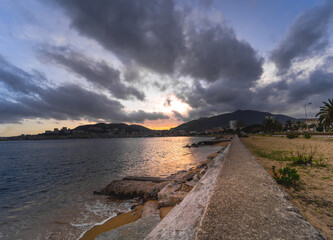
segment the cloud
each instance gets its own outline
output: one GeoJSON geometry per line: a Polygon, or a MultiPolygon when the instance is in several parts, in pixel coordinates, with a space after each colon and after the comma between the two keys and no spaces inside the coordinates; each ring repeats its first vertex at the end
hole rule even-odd
{"type": "Polygon", "coordinates": [[[32,74],[28,73],[17,67],[13,65],[7,61],[0,55],[0,81],[10,90],[15,92],[19,92],[25,94],[29,94],[32,92],[38,92],[41,88],[35,83],[37,82],[42,85],[46,82],[45,76],[38,71],[34,70],[32,74]]]}
{"type": "Polygon", "coordinates": [[[120,102],[110,99],[103,95],[87,90],[75,85],[66,85],[54,89],[52,88],[47,89],[40,93],[38,99],[29,97],[23,97],[17,98],[15,102],[3,99],[0,99],[0,110],[2,114],[0,121],[0,123],[18,123],[25,119],[35,118],[65,120],[70,119],[75,120],[79,120],[83,118],[98,121],[96,120],[123,122],[136,122],[141,123],[145,120],[167,119],[168,117],[162,113],[156,112],[148,113],[141,110],[130,112],[129,113],[125,111],[123,106],[120,102]]]}
{"type": "Polygon", "coordinates": [[[204,27],[199,30],[192,29],[189,33],[189,48],[185,57],[182,72],[193,77],[209,81],[215,81],[220,78],[224,78],[236,85],[251,85],[251,82],[258,80],[262,72],[262,59],[258,57],[255,50],[247,43],[236,38],[232,29],[222,25],[215,25],[217,26],[204,27]]]}
{"type": "Polygon", "coordinates": [[[333,13],[333,3],[330,1],[326,1],[324,5],[317,6],[305,12],[298,16],[288,30],[285,37],[281,40],[279,44],[272,52],[271,59],[275,64],[278,70],[279,75],[285,74],[291,66],[292,62],[308,56],[314,53],[318,53],[326,48],[328,44],[328,25],[333,13]]]}
{"type": "Polygon", "coordinates": [[[111,67],[104,61],[96,61],[74,50],[69,46],[56,47],[54,46],[45,46],[38,49],[38,54],[43,62],[49,62],[54,63],[58,65],[66,70],[84,78],[88,81],[102,88],[106,88],[113,96],[119,99],[124,99],[126,100],[132,97],[136,97],[139,100],[144,100],[145,96],[144,93],[131,86],[126,86],[121,80],[120,75],[120,71],[111,67]]]}
{"type": "Polygon", "coordinates": [[[58,3],[65,9],[72,22],[72,26],[77,29],[80,34],[96,40],[103,46],[116,54],[125,62],[134,60],[140,65],[157,72],[170,74],[169,73],[173,72],[175,64],[181,52],[184,52],[184,47],[181,12],[177,11],[172,0],[158,0],[153,2],[149,0],[140,0],[142,1],[130,0],[127,1],[117,0],[110,1],[106,0],[102,0],[97,3],[89,0],[74,0],[70,1],[64,0],[54,0],[58,3]]]}
{"type": "MultiPolygon", "coordinates": [[[[247,43],[236,38],[233,30],[226,26],[213,24],[207,20],[198,22],[198,25],[185,24],[186,18],[191,11],[181,11],[172,0],[161,0],[152,2],[148,0],[138,1],[133,0],[127,1],[101,1],[97,4],[88,0],[76,0],[72,1],[56,0],[65,10],[71,21],[74,28],[83,35],[94,39],[107,49],[114,53],[125,62],[134,62],[157,73],[170,75],[178,73],[209,81],[214,81],[221,77],[228,78],[238,84],[257,80],[262,72],[262,59],[258,57],[255,50],[247,43]]],[[[130,75],[129,79],[134,78],[130,75]]]]}
{"type": "Polygon", "coordinates": [[[11,99],[0,96],[0,110],[1,114],[0,123],[19,123],[25,119],[36,119],[34,118],[64,120],[70,119],[75,120],[83,119],[125,122],[136,122],[141,123],[146,120],[168,119],[169,117],[162,113],[158,112],[146,112],[142,110],[127,112],[124,107],[119,101],[111,99],[104,95],[90,90],[85,89],[77,85],[70,84],[57,87],[46,87],[41,88],[36,85],[39,79],[39,75],[34,79],[35,74],[31,74],[7,62],[2,59],[1,77],[0,81],[13,91],[20,94],[16,96],[14,94],[11,99]]]}
{"type": "Polygon", "coordinates": [[[176,120],[181,121],[187,121],[191,120],[181,114],[180,112],[174,110],[172,111],[174,116],[176,119],[176,120]]]}
{"type": "Polygon", "coordinates": [[[166,107],[171,106],[171,101],[172,103],[171,98],[170,100],[169,98],[165,100],[164,105],[164,106],[168,106],[166,107]]]}

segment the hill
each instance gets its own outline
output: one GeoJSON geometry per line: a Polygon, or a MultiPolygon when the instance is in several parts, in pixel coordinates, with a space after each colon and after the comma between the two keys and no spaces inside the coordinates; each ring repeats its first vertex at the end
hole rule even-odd
{"type": "Polygon", "coordinates": [[[108,124],[104,123],[97,123],[99,124],[82,125],[75,128],[74,130],[81,130],[89,132],[106,132],[111,130],[116,131],[120,131],[125,130],[125,131],[130,133],[133,132],[151,132],[152,130],[143,126],[139,125],[129,125],[122,123],[112,123],[108,124]]]}
{"type": "Polygon", "coordinates": [[[219,127],[229,127],[229,121],[236,120],[242,123],[246,126],[256,124],[262,124],[263,120],[266,116],[273,116],[278,121],[284,124],[288,120],[295,121],[300,120],[295,118],[284,115],[278,114],[273,114],[268,112],[264,112],[252,110],[237,110],[237,111],[206,118],[202,118],[185,123],[180,125],[172,129],[176,130],[197,131],[203,131],[214,128],[219,127]]]}

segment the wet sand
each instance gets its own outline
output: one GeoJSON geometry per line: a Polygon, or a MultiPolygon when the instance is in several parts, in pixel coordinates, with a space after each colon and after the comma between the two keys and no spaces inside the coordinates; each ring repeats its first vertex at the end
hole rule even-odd
{"type": "Polygon", "coordinates": [[[93,240],[100,234],[106,232],[124,225],[135,221],[141,218],[141,214],[143,207],[143,205],[138,205],[135,210],[125,213],[119,215],[108,220],[104,223],[100,225],[96,225],[89,230],[82,236],[81,240],[93,240]]]}
{"type": "MultiPolygon", "coordinates": [[[[100,225],[96,225],[89,230],[82,236],[81,240],[93,240],[99,235],[103,233],[119,227],[133,222],[136,221],[141,218],[141,214],[144,206],[144,204],[140,205],[138,205],[134,210],[126,213],[123,213],[106,221],[106,222],[100,225]]],[[[173,207],[163,207],[159,209],[161,219],[162,219],[171,211],[173,207]]],[[[156,200],[149,200],[157,203],[158,201],[156,200]]]]}

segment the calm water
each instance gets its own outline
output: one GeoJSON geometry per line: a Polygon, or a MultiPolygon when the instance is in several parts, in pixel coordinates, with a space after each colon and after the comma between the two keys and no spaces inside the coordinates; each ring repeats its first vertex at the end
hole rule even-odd
{"type": "Polygon", "coordinates": [[[205,160],[208,154],[218,151],[220,147],[182,148],[187,144],[203,140],[203,138],[177,137],[168,138],[141,138],[107,139],[27,141],[0,142],[0,239],[76,239],[96,222],[100,222],[115,215],[115,210],[127,211],[134,202],[128,201],[111,202],[104,196],[97,196],[92,194],[92,190],[97,190],[105,186],[114,179],[118,179],[126,175],[155,176],[167,176],[179,170],[185,169],[199,161],[205,160]]]}

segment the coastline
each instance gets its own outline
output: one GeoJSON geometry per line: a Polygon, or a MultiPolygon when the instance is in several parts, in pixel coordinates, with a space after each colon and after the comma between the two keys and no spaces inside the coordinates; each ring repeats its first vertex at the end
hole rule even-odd
{"type": "MultiPolygon", "coordinates": [[[[144,207],[146,203],[153,202],[158,205],[158,201],[156,200],[147,199],[147,201],[139,203],[134,207],[132,211],[124,213],[121,213],[117,216],[109,218],[100,223],[95,224],[88,230],[81,234],[79,238],[81,240],[89,240],[94,239],[101,234],[126,225],[134,222],[140,219],[144,207]]],[[[221,150],[225,150],[225,148],[229,145],[230,141],[228,142],[220,142],[213,145],[222,147],[219,151],[208,155],[205,159],[199,162],[194,166],[193,165],[187,170],[179,171],[172,175],[177,179],[177,175],[183,177],[187,174],[192,174],[194,170],[194,172],[198,172],[199,169],[201,172],[203,163],[206,166],[211,164],[212,160],[215,158],[220,158],[221,150]]],[[[180,201],[176,203],[172,206],[168,206],[168,204],[165,206],[159,206],[158,208],[160,219],[162,220],[173,210],[175,206],[179,206],[180,201]]],[[[195,185],[190,188],[188,192],[190,192],[195,185]]],[[[186,196],[182,197],[185,198],[186,196]]]]}

